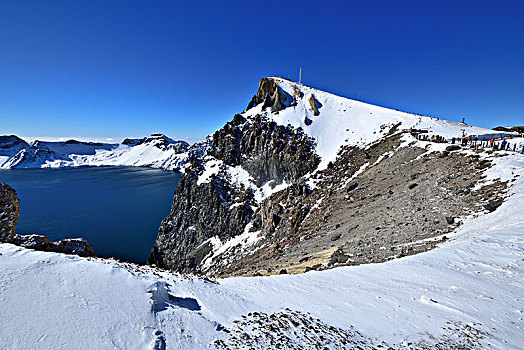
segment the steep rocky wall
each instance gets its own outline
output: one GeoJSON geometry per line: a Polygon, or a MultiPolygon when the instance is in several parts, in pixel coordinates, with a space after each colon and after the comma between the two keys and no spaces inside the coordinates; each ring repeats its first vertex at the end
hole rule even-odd
{"type": "Polygon", "coordinates": [[[211,249],[211,245],[201,245],[207,239],[217,235],[224,239],[230,238],[239,234],[247,223],[253,213],[249,204],[252,198],[250,194],[233,187],[224,179],[217,177],[206,183],[198,184],[197,170],[191,168],[182,176],[176,188],[173,203],[170,214],[162,221],[155,244],[148,259],[148,263],[181,271],[193,271],[197,269],[201,261],[211,249]],[[231,208],[236,196],[241,196],[244,202],[239,205],[231,208]]]}
{"type": "Polygon", "coordinates": [[[211,147],[208,154],[218,159],[223,160],[225,164],[232,166],[241,166],[255,178],[258,186],[272,180],[278,183],[294,181],[313,169],[317,166],[319,160],[314,151],[314,144],[301,129],[295,130],[289,127],[285,127],[258,115],[248,121],[240,115],[236,115],[231,122],[227,123],[223,128],[214,133],[211,147]]]}
{"type": "Polygon", "coordinates": [[[13,239],[15,232],[15,227],[19,217],[19,206],[20,202],[18,198],[15,190],[8,185],[4,183],[0,182],[0,242],[9,242],[13,239]]]}
{"type": "MultiPolygon", "coordinates": [[[[201,157],[193,160],[182,177],[175,191],[174,199],[170,214],[162,223],[153,249],[148,259],[148,263],[181,271],[199,271],[202,260],[211,250],[212,244],[203,242],[215,236],[223,241],[242,234],[253,214],[253,208],[256,204],[251,190],[233,182],[228,177],[227,172],[215,174],[209,181],[203,183],[198,181],[206,166],[205,160],[201,157]]],[[[303,131],[278,125],[260,116],[248,120],[237,114],[232,120],[214,134],[210,145],[205,154],[232,167],[242,166],[255,180],[255,185],[259,186],[271,180],[274,186],[284,181],[290,183],[318,167],[319,159],[315,154],[313,141],[306,136],[303,131]]]]}
{"type": "Polygon", "coordinates": [[[7,156],[13,156],[17,154],[21,150],[30,146],[27,142],[18,137],[14,135],[0,135],[0,155],[7,156]]]}

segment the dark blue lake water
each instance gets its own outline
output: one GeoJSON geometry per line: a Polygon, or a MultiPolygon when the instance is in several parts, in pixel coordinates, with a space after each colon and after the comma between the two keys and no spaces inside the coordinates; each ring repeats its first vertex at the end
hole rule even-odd
{"type": "Polygon", "coordinates": [[[15,231],[20,234],[29,234],[34,233],[48,236],[50,240],[78,237],[85,237],[92,246],[97,256],[118,258],[139,263],[145,263],[155,240],[160,223],[169,213],[173,198],[173,193],[181,174],[157,169],[130,167],[80,167],[80,168],[0,170],[0,181],[8,184],[16,190],[20,199],[20,217],[15,231]]]}

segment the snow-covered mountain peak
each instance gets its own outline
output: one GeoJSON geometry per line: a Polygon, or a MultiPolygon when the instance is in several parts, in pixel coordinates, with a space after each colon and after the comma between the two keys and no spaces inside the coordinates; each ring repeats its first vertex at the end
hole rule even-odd
{"type": "Polygon", "coordinates": [[[159,133],[152,133],[151,135],[140,139],[126,139],[122,141],[122,145],[132,146],[136,146],[146,144],[154,146],[162,150],[171,149],[175,149],[182,152],[186,150],[190,146],[187,142],[180,140],[175,140],[170,138],[163,134],[159,133]]]}
{"type": "Polygon", "coordinates": [[[189,144],[184,141],[172,139],[162,134],[155,133],[149,136],[138,139],[126,139],[120,144],[89,142],[73,140],[56,142],[35,140],[29,144],[16,136],[0,136],[0,168],[64,167],[69,166],[105,166],[109,165],[122,166],[147,166],[172,170],[180,170],[186,160],[189,144]]]}
{"type": "Polygon", "coordinates": [[[259,89],[243,115],[248,118],[258,115],[263,115],[271,119],[280,125],[290,125],[302,128],[308,136],[314,138],[317,143],[316,152],[322,159],[321,168],[335,159],[341,145],[365,145],[376,141],[391,131],[394,126],[398,130],[414,128],[428,130],[429,135],[439,135],[449,139],[466,135],[490,137],[494,135],[500,136],[501,132],[449,121],[438,118],[403,112],[345,98],[279,77],[270,77],[260,79],[259,89]]]}

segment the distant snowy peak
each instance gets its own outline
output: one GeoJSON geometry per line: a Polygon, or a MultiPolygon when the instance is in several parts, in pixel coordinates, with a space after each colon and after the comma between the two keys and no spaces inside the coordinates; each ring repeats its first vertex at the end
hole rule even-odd
{"type": "Polygon", "coordinates": [[[165,135],[158,133],[154,133],[150,135],[150,136],[138,139],[131,139],[127,138],[122,141],[122,145],[135,146],[145,144],[151,144],[156,147],[162,150],[171,149],[177,149],[180,153],[184,152],[188,149],[190,145],[186,142],[181,140],[174,140],[170,138],[165,135]]]}
{"type": "Polygon", "coordinates": [[[13,156],[23,149],[29,146],[27,142],[20,138],[14,135],[0,135],[0,156],[13,156]]]}
{"type": "Polygon", "coordinates": [[[290,125],[296,128],[302,128],[306,134],[314,138],[317,143],[316,153],[323,159],[321,166],[335,159],[339,149],[343,145],[365,145],[377,141],[390,131],[393,126],[397,126],[397,130],[415,128],[428,130],[430,135],[440,135],[450,139],[454,137],[460,137],[464,134],[489,137],[493,135],[500,136],[509,132],[492,130],[415,114],[408,113],[369,104],[334,95],[320,90],[279,77],[269,77],[260,79],[258,91],[249,104],[243,115],[248,118],[258,115],[264,115],[273,120],[280,125],[290,125]]]}
{"type": "Polygon", "coordinates": [[[54,152],[60,154],[75,154],[82,155],[95,154],[97,150],[103,149],[108,150],[115,148],[118,144],[113,144],[93,142],[86,142],[74,140],[70,140],[61,142],[55,141],[44,141],[36,140],[30,143],[30,147],[37,150],[54,152]]]}
{"type": "Polygon", "coordinates": [[[80,166],[143,166],[159,168],[170,170],[181,170],[185,163],[190,146],[187,142],[172,139],[162,134],[155,134],[139,139],[126,139],[120,144],[85,142],[70,140],[63,142],[56,142],[35,140],[30,144],[14,135],[8,136],[0,136],[0,168],[34,168],[80,166]]]}

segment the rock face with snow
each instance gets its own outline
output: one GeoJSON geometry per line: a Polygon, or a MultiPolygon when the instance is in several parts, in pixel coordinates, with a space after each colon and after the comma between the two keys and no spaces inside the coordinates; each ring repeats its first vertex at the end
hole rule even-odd
{"type": "Polygon", "coordinates": [[[177,187],[170,215],[162,222],[157,240],[148,261],[156,265],[184,270],[193,270],[199,267],[203,259],[212,249],[212,244],[205,241],[216,236],[222,240],[227,240],[242,234],[253,213],[253,208],[256,204],[256,194],[252,188],[271,182],[272,187],[289,182],[293,182],[316,168],[320,159],[313,153],[314,143],[300,130],[282,126],[260,116],[248,120],[240,115],[236,115],[233,120],[213,134],[211,143],[204,158],[197,158],[188,166],[177,187]]]}
{"type": "Polygon", "coordinates": [[[449,139],[465,134],[484,138],[504,133],[378,107],[340,97],[280,78],[273,77],[260,79],[258,90],[245,111],[212,135],[199,154],[190,160],[176,190],[171,213],[163,222],[148,261],[152,264],[181,271],[231,275],[252,274],[271,274],[283,271],[294,273],[337,266],[385,261],[431,249],[444,240],[444,234],[451,232],[464,216],[483,210],[485,206],[502,200],[506,183],[493,183],[490,188],[477,185],[490,162],[479,155],[467,153],[461,147],[447,150],[447,145],[419,141],[406,132],[412,129],[426,130],[429,135],[439,135],[449,139]]]}
{"type": "Polygon", "coordinates": [[[507,132],[516,132],[520,134],[524,134],[524,126],[516,126],[506,127],[501,126],[493,128],[493,130],[507,132]]]}
{"type": "Polygon", "coordinates": [[[13,156],[23,149],[29,146],[29,144],[20,138],[14,135],[0,135],[0,153],[5,156],[13,156]]]}
{"type": "Polygon", "coordinates": [[[154,133],[150,136],[139,139],[126,139],[121,143],[124,145],[135,146],[147,144],[153,144],[153,146],[159,149],[164,151],[170,149],[174,150],[177,153],[182,153],[188,151],[189,145],[186,141],[174,140],[162,134],[154,133]]]}
{"type": "Polygon", "coordinates": [[[0,181],[0,242],[9,242],[13,239],[15,232],[15,227],[19,217],[19,200],[16,191],[8,185],[0,181]]]}

